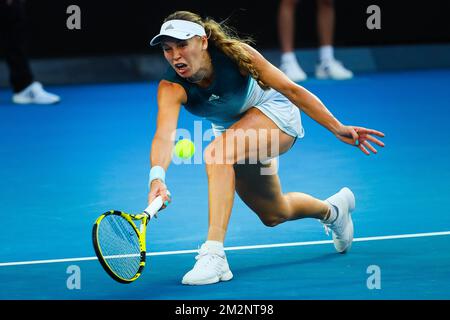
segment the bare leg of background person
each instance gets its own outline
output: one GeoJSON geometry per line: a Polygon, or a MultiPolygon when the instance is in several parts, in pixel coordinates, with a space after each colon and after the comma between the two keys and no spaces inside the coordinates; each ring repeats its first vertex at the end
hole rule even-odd
{"type": "Polygon", "coordinates": [[[45,91],[39,82],[34,82],[28,59],[26,52],[26,15],[24,1],[14,0],[16,1],[0,1],[0,38],[5,50],[5,57],[10,73],[10,82],[14,93],[12,99],[15,104],[52,104],[60,101],[59,97],[45,91]]]}
{"type": "Polygon", "coordinates": [[[298,1],[299,0],[280,0],[278,15],[278,30],[282,53],[281,56],[281,63],[280,68],[292,81],[304,81],[307,77],[305,73],[300,66],[297,60],[295,53],[294,41],[295,37],[295,13],[298,1]]]}
{"type": "Polygon", "coordinates": [[[352,72],[344,67],[340,62],[336,61],[334,54],[334,50],[333,46],[335,27],[335,9],[333,0],[317,0],[317,27],[320,47],[319,48],[319,64],[316,69],[316,76],[319,78],[325,79],[329,78],[339,80],[349,79],[353,76],[352,72]]]}

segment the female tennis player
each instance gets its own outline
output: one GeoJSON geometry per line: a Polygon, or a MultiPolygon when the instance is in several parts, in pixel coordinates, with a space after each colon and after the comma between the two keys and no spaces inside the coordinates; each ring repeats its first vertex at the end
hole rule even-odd
{"type": "Polygon", "coordinates": [[[290,80],[250,45],[248,39],[239,39],[225,26],[209,18],[203,19],[198,15],[187,11],[177,11],[166,18],[159,33],[151,41],[151,45],[161,44],[164,55],[170,67],[159,83],[157,98],[158,103],[157,126],[151,148],[151,161],[149,203],[159,195],[168,201],[165,173],[171,161],[174,139],[181,104],[190,112],[211,121],[216,137],[205,150],[205,158],[208,181],[209,221],[207,240],[201,247],[194,266],[182,279],[182,284],[201,285],[231,280],[233,276],[227,261],[223,245],[236,191],[240,197],[259,217],[265,225],[272,227],[284,222],[304,218],[317,218],[324,224],[326,230],[331,229],[336,250],[342,253],[349,250],[353,239],[353,225],[350,213],[355,208],[355,198],[350,189],[344,188],[324,201],[300,192],[282,193],[279,177],[274,169],[272,174],[262,174],[262,170],[277,167],[276,157],[289,150],[297,138],[305,136],[301,121],[300,110],[329,130],[343,142],[356,147],[367,155],[378,152],[369,142],[381,146],[385,144],[373,136],[384,137],[382,132],[361,127],[344,125],[335,118],[315,95],[290,80]],[[246,136],[244,148],[237,147],[232,143],[242,138],[243,131],[246,136]],[[253,158],[259,161],[245,161],[253,158]]]}

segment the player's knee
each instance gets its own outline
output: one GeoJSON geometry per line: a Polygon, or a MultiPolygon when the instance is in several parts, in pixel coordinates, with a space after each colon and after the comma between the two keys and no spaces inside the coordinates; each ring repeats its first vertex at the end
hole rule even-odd
{"type": "Polygon", "coordinates": [[[263,224],[268,227],[274,227],[284,222],[285,220],[282,219],[278,216],[273,216],[261,217],[260,215],[260,218],[263,224]]]}
{"type": "Polygon", "coordinates": [[[265,226],[270,227],[274,227],[286,221],[287,221],[289,216],[287,212],[283,211],[275,211],[265,215],[259,215],[259,217],[265,226]]]}
{"type": "Polygon", "coordinates": [[[274,227],[278,225],[279,224],[280,224],[278,220],[276,219],[271,218],[267,219],[261,219],[264,225],[268,227],[274,227]]]}

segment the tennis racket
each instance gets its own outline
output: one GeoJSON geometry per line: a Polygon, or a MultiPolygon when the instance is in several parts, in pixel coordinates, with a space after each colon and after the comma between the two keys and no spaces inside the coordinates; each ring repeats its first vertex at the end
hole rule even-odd
{"type": "Polygon", "coordinates": [[[111,210],[98,217],[93,227],[92,234],[93,245],[99,261],[106,272],[115,280],[121,283],[127,284],[136,280],[142,273],[145,266],[146,258],[146,230],[148,221],[152,219],[164,204],[160,195],[141,213],[137,214],[128,214],[121,211],[111,210]]]}

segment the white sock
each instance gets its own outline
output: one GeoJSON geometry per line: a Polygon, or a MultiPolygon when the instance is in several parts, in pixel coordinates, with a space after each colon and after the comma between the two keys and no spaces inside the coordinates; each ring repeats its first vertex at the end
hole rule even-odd
{"type": "Polygon", "coordinates": [[[333,60],[334,60],[334,50],[333,46],[329,45],[325,45],[327,46],[321,46],[319,49],[319,58],[321,63],[328,63],[333,60]]]}
{"type": "Polygon", "coordinates": [[[328,205],[330,209],[330,214],[328,218],[323,220],[324,223],[329,224],[333,223],[336,220],[338,216],[338,211],[336,207],[327,202],[328,205]]]}
{"type": "Polygon", "coordinates": [[[286,64],[297,63],[297,59],[295,53],[293,52],[286,52],[281,55],[281,64],[286,64]]]}
{"type": "Polygon", "coordinates": [[[223,251],[224,249],[223,243],[218,241],[211,240],[207,240],[205,243],[207,247],[211,248],[215,248],[220,250],[223,251]]]}

